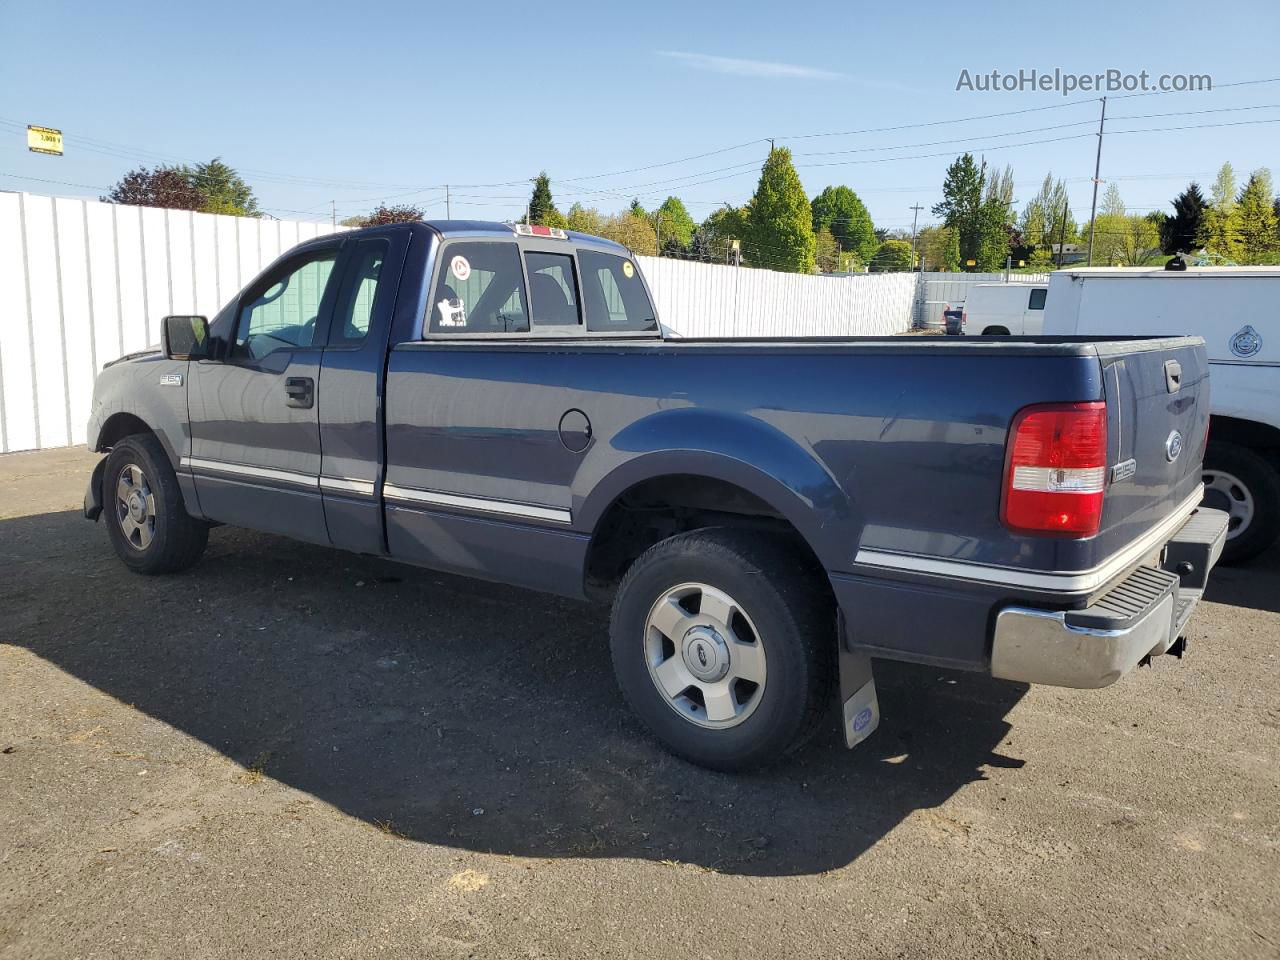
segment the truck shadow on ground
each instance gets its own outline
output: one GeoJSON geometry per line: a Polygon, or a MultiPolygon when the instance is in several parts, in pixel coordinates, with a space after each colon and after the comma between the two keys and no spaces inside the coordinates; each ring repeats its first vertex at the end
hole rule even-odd
{"type": "Polygon", "coordinates": [[[16,642],[88,684],[290,786],[411,840],[492,853],[542,857],[633,857],[695,864],[722,872],[755,875],[808,874],[845,866],[914,812],[937,806],[992,767],[1021,767],[1009,751],[1007,714],[1026,687],[934,668],[879,663],[877,678],[884,720],[876,734],[855,751],[844,750],[833,713],[827,732],[798,755],[761,773],[733,777],[702,770],[669,756],[648,737],[624,706],[611,678],[604,609],[236,530],[215,529],[203,561],[187,574],[152,579],[128,574],[111,553],[104,531],[67,512],[0,521],[0,596],[16,642]]]}

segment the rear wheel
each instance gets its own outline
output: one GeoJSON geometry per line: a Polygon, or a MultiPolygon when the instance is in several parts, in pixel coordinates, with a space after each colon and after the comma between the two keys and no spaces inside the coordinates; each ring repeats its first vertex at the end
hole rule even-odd
{"type": "Polygon", "coordinates": [[[829,594],[823,589],[823,572],[785,538],[714,527],[665,539],[641,556],[626,573],[614,602],[611,624],[611,647],[616,676],[626,699],[656,737],[673,752],[697,764],[721,770],[741,770],[764,764],[800,747],[812,736],[832,695],[835,681],[834,610],[829,594]]]}
{"type": "Polygon", "coordinates": [[[984,329],[982,335],[985,336],[996,336],[994,335],[1006,336],[1010,335],[1010,331],[1006,327],[998,326],[994,326],[984,329]]]}
{"type": "Polygon", "coordinates": [[[189,516],[184,507],[176,476],[166,453],[156,437],[150,434],[137,434],[125,438],[114,446],[107,460],[103,476],[104,513],[111,542],[118,556],[133,571],[146,574],[172,573],[187,568],[199,559],[207,543],[208,525],[189,516]]]}
{"type": "Polygon", "coordinates": [[[1226,542],[1222,557],[1223,563],[1238,563],[1250,559],[1268,548],[1280,534],[1280,476],[1274,463],[1252,449],[1225,442],[1211,442],[1206,452],[1203,473],[1205,494],[1203,502],[1205,506],[1226,511],[1230,517],[1226,542]]]}

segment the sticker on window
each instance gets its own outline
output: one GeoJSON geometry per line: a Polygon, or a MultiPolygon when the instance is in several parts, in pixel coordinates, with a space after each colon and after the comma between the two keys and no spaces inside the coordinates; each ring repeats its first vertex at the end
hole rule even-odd
{"type": "Polygon", "coordinates": [[[629,260],[624,260],[622,264],[622,271],[625,277],[629,279],[633,277],[634,273],[634,268],[632,264],[629,260]]]}
{"type": "Polygon", "coordinates": [[[456,328],[466,326],[466,314],[462,299],[446,299],[441,300],[437,305],[437,309],[440,315],[439,326],[444,327],[456,328]]]}
{"type": "Polygon", "coordinates": [[[450,269],[453,276],[457,280],[465,282],[469,277],[471,273],[471,265],[465,256],[457,255],[452,258],[450,269]]]}

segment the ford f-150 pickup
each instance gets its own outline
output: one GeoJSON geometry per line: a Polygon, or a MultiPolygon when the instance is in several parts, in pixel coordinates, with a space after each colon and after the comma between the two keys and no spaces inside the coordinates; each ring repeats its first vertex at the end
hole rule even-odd
{"type": "Polygon", "coordinates": [[[104,517],[116,554],[138,573],[172,573],[197,563],[213,524],[232,524],[371,555],[613,605],[609,640],[618,684],[632,707],[667,748],[699,764],[733,771],[768,761],[802,744],[828,712],[839,715],[850,747],[872,733],[879,720],[871,657],[939,664],[1023,682],[1103,687],[1155,654],[1182,652],[1185,628],[1224,542],[1227,514],[1199,507],[1209,410],[1207,353],[1200,338],[1050,337],[665,340],[644,279],[627,249],[597,238],[536,226],[451,221],[375,227],[306,242],[279,258],[214,317],[166,317],[163,347],[109,363],[96,382],[88,433],[91,448],[105,453],[87,485],[85,516],[104,517]]]}

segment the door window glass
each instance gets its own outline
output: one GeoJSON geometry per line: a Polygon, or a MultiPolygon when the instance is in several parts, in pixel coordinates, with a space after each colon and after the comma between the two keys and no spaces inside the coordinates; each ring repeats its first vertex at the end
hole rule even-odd
{"type": "Polygon", "coordinates": [[[329,339],[330,345],[354,345],[363,341],[368,332],[375,304],[379,295],[381,271],[390,245],[387,239],[372,239],[361,241],[353,258],[350,291],[344,302],[336,311],[333,329],[329,339]]]}
{"type": "Polygon", "coordinates": [[[583,295],[588,331],[626,332],[658,330],[656,315],[634,262],[628,258],[589,250],[579,250],[578,258],[582,273],[583,295]]]}
{"type": "Polygon", "coordinates": [[[528,252],[525,258],[529,279],[533,321],[535,326],[577,326],[580,322],[577,305],[573,258],[569,255],[534,252],[528,252]]]}
{"type": "Polygon", "coordinates": [[[459,334],[526,332],[530,329],[525,304],[524,283],[517,246],[514,242],[461,242],[448,245],[443,251],[441,268],[429,308],[429,328],[430,333],[459,334]]]}
{"type": "Polygon", "coordinates": [[[1033,310],[1044,310],[1047,296],[1047,288],[1036,288],[1030,291],[1029,298],[1028,309],[1033,310]]]}
{"type": "Polygon", "coordinates": [[[259,358],[278,349],[312,346],[315,342],[315,333],[323,300],[338,254],[336,247],[314,251],[301,260],[293,260],[253,289],[241,307],[237,324],[235,351],[238,355],[259,358]]]}

